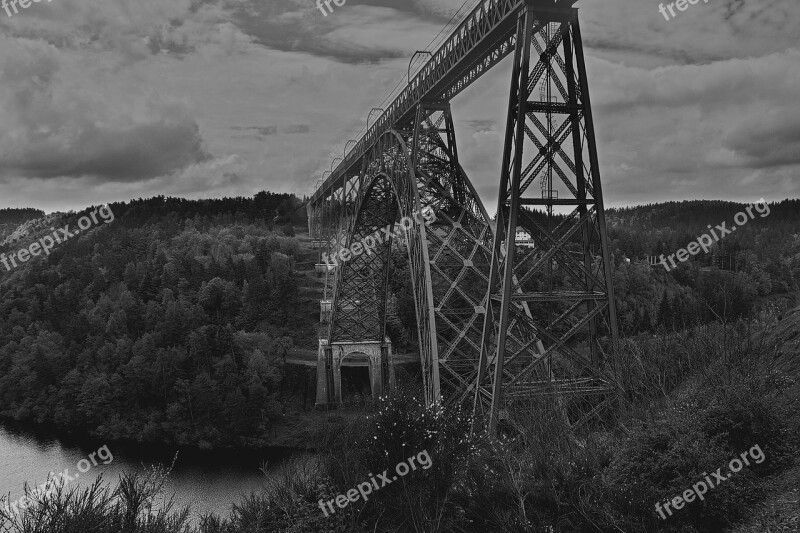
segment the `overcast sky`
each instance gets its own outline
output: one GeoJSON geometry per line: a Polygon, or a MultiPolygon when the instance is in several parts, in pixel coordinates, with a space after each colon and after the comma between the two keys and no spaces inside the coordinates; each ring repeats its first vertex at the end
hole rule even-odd
{"type": "MultiPolygon", "coordinates": [[[[196,198],[249,195],[261,190],[307,194],[333,158],[363,125],[371,107],[377,106],[406,74],[409,56],[432,40],[464,0],[349,0],[326,18],[310,0],[43,0],[9,17],[0,10],[0,207],[35,207],[50,211],[162,194],[196,198]]],[[[776,200],[800,196],[800,4],[799,0],[702,0],[667,22],[654,0],[583,0],[579,2],[606,202],[610,207],[682,199],[776,200]]],[[[452,102],[462,163],[491,212],[494,208],[510,75],[508,59],[452,102]]]]}

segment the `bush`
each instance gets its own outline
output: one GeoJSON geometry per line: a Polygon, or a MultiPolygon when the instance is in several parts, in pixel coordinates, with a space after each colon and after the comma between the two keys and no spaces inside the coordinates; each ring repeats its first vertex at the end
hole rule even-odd
{"type": "Polygon", "coordinates": [[[529,400],[525,406],[517,405],[514,425],[517,431],[512,436],[492,443],[487,440],[482,448],[480,457],[472,462],[462,504],[474,531],[532,532],[577,531],[589,531],[596,516],[606,513],[602,506],[605,498],[598,505],[603,488],[599,481],[599,475],[612,459],[606,434],[599,432],[582,438],[570,425],[562,405],[552,402],[552,398],[546,396],[529,400]]]}
{"type": "Polygon", "coordinates": [[[279,531],[287,533],[359,533],[364,531],[361,526],[357,515],[352,508],[338,509],[332,514],[323,512],[319,506],[319,501],[329,499],[328,493],[337,492],[320,470],[318,461],[311,459],[295,459],[284,466],[276,477],[272,478],[263,492],[259,494],[253,494],[234,506],[229,520],[221,520],[214,516],[205,516],[201,524],[200,533],[244,533],[268,531],[279,531]]]}
{"type": "Polygon", "coordinates": [[[347,506],[358,508],[367,523],[378,531],[414,531],[428,533],[440,531],[456,531],[463,515],[453,504],[453,491],[463,477],[468,463],[478,447],[469,441],[470,419],[459,407],[426,407],[419,389],[401,387],[380,401],[376,413],[365,420],[356,420],[321,438],[324,470],[335,488],[327,498],[347,491],[385,471],[391,480],[398,464],[426,452],[432,461],[429,468],[417,468],[388,485],[373,492],[366,503],[360,501],[347,506]]]}
{"type": "Polygon", "coordinates": [[[711,364],[703,379],[693,379],[687,391],[674,394],[663,407],[656,407],[639,419],[633,420],[611,465],[603,476],[611,498],[609,503],[619,516],[626,516],[638,528],[657,529],[659,521],[654,504],[679,495],[719,467],[725,473],[731,460],[758,445],[766,458],[761,465],[753,462],[705,495],[705,501],[694,501],[667,519],[670,527],[682,525],[694,531],[717,531],[734,523],[748,506],[765,495],[759,479],[787,466],[796,452],[797,441],[791,425],[796,415],[796,398],[787,395],[779,384],[785,382],[771,364],[770,351],[756,347],[740,358],[724,357],[711,364]],[[720,371],[719,363],[724,363],[724,372],[720,371]]]}

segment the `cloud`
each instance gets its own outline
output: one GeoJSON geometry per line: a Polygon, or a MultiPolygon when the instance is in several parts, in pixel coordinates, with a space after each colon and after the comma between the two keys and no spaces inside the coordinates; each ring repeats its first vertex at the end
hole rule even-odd
{"type": "MultiPolygon", "coordinates": [[[[800,118],[796,106],[796,88],[800,79],[800,50],[791,49],[764,57],[720,61],[709,64],[661,67],[651,70],[626,67],[603,61],[595,61],[592,80],[595,120],[601,149],[606,152],[605,160],[620,165],[620,176],[640,181],[642,174],[685,174],[674,186],[690,198],[693,193],[691,187],[701,181],[717,181],[725,178],[714,176],[713,172],[746,173],[747,169],[800,163],[797,149],[800,118]]],[[[653,193],[658,193],[658,180],[653,193]]]]}
{"type": "Polygon", "coordinates": [[[800,110],[796,108],[775,109],[752,115],[741,121],[722,137],[722,147],[729,149],[734,155],[743,157],[746,165],[751,168],[767,168],[775,166],[792,165],[800,165],[800,110]]]}
{"type": "MultiPolygon", "coordinates": [[[[191,197],[248,195],[265,188],[279,192],[308,193],[346,143],[363,128],[370,108],[381,105],[385,96],[405,83],[410,55],[436,38],[464,0],[349,0],[325,18],[310,0],[57,0],[36,4],[12,18],[0,18],[0,198],[7,203],[63,209],[82,207],[91,185],[93,203],[160,194],[178,194],[191,197]]],[[[708,0],[668,22],[658,13],[658,3],[633,0],[579,0],[604,188],[609,205],[695,197],[740,199],[772,195],[799,196],[796,95],[800,80],[796,37],[800,32],[795,0],[708,0]]],[[[451,102],[462,163],[490,211],[494,210],[508,101],[511,62],[507,59],[451,102]]]]}
{"type": "Polygon", "coordinates": [[[258,136],[264,137],[277,134],[278,130],[276,126],[256,127],[241,127],[235,126],[230,129],[238,131],[255,131],[258,136]]]}
{"type": "Polygon", "coordinates": [[[678,12],[676,17],[668,21],[659,13],[657,1],[645,2],[634,0],[581,0],[577,3],[585,45],[591,54],[630,66],[650,68],[672,64],[702,64],[736,58],[743,59],[768,55],[796,45],[800,27],[796,0],[764,0],[757,2],[743,2],[739,0],[711,0],[692,5],[684,12],[678,12]]]}
{"type": "Polygon", "coordinates": [[[494,132],[496,128],[496,121],[492,119],[481,119],[479,120],[473,120],[467,121],[468,127],[474,131],[474,132],[479,133],[494,132]]]}
{"type": "Polygon", "coordinates": [[[208,159],[198,125],[184,106],[138,95],[138,101],[132,105],[126,101],[131,94],[110,93],[89,95],[80,90],[65,85],[60,75],[60,64],[66,59],[55,47],[36,41],[19,39],[14,41],[5,40],[0,85],[0,100],[4,127],[0,134],[0,175],[33,178],[80,177],[87,176],[109,181],[144,180],[176,171],[190,164],[208,159]]]}
{"type": "Polygon", "coordinates": [[[304,134],[310,132],[310,127],[305,124],[296,124],[298,125],[293,125],[285,127],[282,131],[286,134],[304,134]]]}
{"type": "Polygon", "coordinates": [[[55,126],[53,134],[40,139],[33,139],[30,131],[12,150],[12,154],[0,158],[0,169],[23,176],[46,178],[91,176],[103,181],[126,181],[145,180],[171,173],[193,163],[208,159],[209,155],[204,149],[198,126],[187,116],[182,108],[166,106],[156,110],[162,117],[140,124],[98,126],[85,118],[65,117],[55,126]]]}
{"type": "MultiPolygon", "coordinates": [[[[278,134],[278,126],[246,127],[233,126],[231,129],[237,131],[255,131],[257,137],[266,137],[278,134]]],[[[281,128],[280,132],[287,135],[303,134],[308,133],[311,129],[309,125],[305,124],[294,124],[296,125],[291,125],[281,128]]]]}
{"type": "Polygon", "coordinates": [[[419,48],[422,41],[427,38],[426,45],[444,23],[436,17],[432,18],[426,9],[421,10],[410,4],[398,6],[396,2],[385,2],[373,0],[368,2],[349,2],[339,7],[334,6],[334,12],[325,17],[316,7],[314,1],[272,0],[268,2],[243,2],[234,9],[233,19],[236,25],[255,42],[275,50],[307,53],[347,63],[373,63],[389,59],[406,58],[419,48]]]}

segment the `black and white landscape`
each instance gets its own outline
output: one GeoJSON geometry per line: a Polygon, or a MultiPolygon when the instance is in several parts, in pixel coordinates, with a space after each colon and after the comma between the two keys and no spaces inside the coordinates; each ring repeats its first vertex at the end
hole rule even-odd
{"type": "Polygon", "coordinates": [[[2,0],[0,15],[0,531],[11,533],[620,532],[747,533],[800,531],[800,7],[795,0],[556,0],[2,0]]]}

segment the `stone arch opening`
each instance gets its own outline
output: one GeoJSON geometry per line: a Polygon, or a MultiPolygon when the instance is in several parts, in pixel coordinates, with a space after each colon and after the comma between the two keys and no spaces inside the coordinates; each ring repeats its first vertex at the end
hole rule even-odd
{"type": "Polygon", "coordinates": [[[372,386],[372,375],[371,360],[369,356],[362,352],[353,352],[344,356],[341,361],[341,387],[342,401],[344,404],[353,403],[363,403],[373,396],[372,386]]]}

